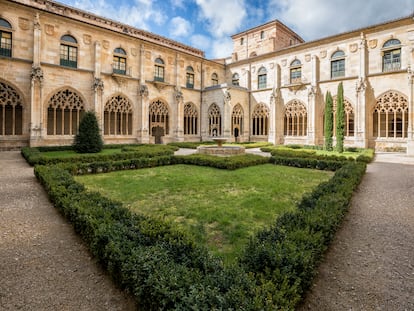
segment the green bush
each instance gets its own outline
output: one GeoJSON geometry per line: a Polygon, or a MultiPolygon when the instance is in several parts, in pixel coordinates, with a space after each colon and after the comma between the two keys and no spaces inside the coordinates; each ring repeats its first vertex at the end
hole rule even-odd
{"type": "Polygon", "coordinates": [[[79,124],[78,132],[75,137],[73,148],[76,152],[81,153],[97,153],[101,151],[103,147],[103,141],[101,136],[97,118],[94,112],[88,110],[83,116],[79,124]]]}

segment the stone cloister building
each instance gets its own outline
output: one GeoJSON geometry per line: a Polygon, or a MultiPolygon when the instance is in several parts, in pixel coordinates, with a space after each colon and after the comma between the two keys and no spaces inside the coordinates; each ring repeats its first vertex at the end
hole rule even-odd
{"type": "Polygon", "coordinates": [[[343,82],[345,102],[346,146],[369,147],[380,149],[406,149],[408,154],[414,154],[414,72],[414,20],[411,16],[305,43],[300,36],[276,20],[233,35],[233,53],[227,59],[207,60],[202,51],[158,35],[48,0],[0,0],[0,149],[14,148],[24,146],[63,145],[71,144],[83,113],[91,109],[97,114],[105,143],[166,143],[176,141],[198,141],[209,140],[214,136],[226,136],[232,141],[267,141],[277,144],[323,144],[323,123],[326,91],[330,91],[335,97],[339,83],[343,82]]]}

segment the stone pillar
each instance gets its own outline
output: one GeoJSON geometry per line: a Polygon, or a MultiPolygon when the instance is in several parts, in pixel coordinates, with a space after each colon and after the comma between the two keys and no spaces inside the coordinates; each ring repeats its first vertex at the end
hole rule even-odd
{"type": "Polygon", "coordinates": [[[44,74],[40,64],[41,38],[41,27],[39,17],[39,13],[37,13],[34,22],[34,32],[33,55],[33,61],[31,73],[31,85],[30,108],[30,124],[29,128],[30,134],[29,146],[36,146],[40,145],[44,134],[46,133],[45,122],[42,122],[46,116],[42,115],[44,111],[43,106],[43,96],[42,91],[44,74]]]}
{"type": "Polygon", "coordinates": [[[138,138],[139,143],[148,143],[150,142],[149,133],[149,128],[148,130],[149,122],[148,118],[149,116],[149,94],[147,85],[143,84],[140,85],[139,93],[140,101],[139,100],[140,106],[140,113],[141,111],[140,118],[140,126],[137,134],[138,138]]]}
{"type": "Polygon", "coordinates": [[[231,121],[232,108],[231,101],[231,95],[228,89],[227,88],[224,92],[223,99],[223,103],[222,126],[223,133],[222,134],[223,137],[229,138],[232,136],[231,121]]]}
{"type": "Polygon", "coordinates": [[[104,83],[101,77],[101,43],[96,40],[94,47],[95,48],[94,55],[94,79],[93,83],[92,88],[94,92],[94,110],[98,118],[98,120],[102,134],[103,136],[104,122],[104,112],[103,99],[104,83]]]}
{"type": "Polygon", "coordinates": [[[362,32],[361,35],[359,45],[359,57],[360,61],[358,81],[356,83],[356,96],[355,119],[355,142],[356,146],[364,148],[368,147],[368,116],[366,115],[367,111],[366,107],[367,103],[367,91],[366,93],[368,83],[367,78],[367,47],[365,35],[362,32]]]}
{"type": "Polygon", "coordinates": [[[408,82],[409,86],[408,90],[408,121],[407,142],[407,146],[406,151],[407,155],[414,156],[414,71],[412,70],[410,66],[409,65],[407,70],[408,76],[408,82]]]}
{"type": "Polygon", "coordinates": [[[317,140],[316,126],[318,123],[317,97],[318,89],[318,59],[314,54],[311,59],[312,73],[311,80],[311,84],[308,88],[308,106],[307,117],[308,121],[307,128],[307,143],[313,145],[319,144],[317,140]]]}
{"type": "Polygon", "coordinates": [[[182,91],[181,93],[181,88],[177,87],[175,89],[174,96],[176,107],[176,124],[177,126],[175,130],[175,137],[176,141],[183,141],[184,139],[183,119],[184,111],[184,99],[182,91]]]}

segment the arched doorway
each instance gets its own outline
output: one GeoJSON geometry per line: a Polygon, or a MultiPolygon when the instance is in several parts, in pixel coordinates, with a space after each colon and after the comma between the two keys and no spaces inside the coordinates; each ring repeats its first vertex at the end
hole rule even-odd
{"type": "Polygon", "coordinates": [[[169,113],[168,106],[164,102],[160,100],[156,100],[151,103],[149,107],[149,123],[150,135],[154,137],[156,144],[162,144],[162,137],[169,134],[169,113]]]}

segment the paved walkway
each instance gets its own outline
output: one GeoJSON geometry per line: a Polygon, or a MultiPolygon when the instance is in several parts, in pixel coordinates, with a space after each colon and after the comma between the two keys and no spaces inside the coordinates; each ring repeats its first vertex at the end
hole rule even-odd
{"type": "Polygon", "coordinates": [[[402,154],[378,153],[374,162],[368,165],[367,172],[353,198],[351,207],[329,250],[320,266],[318,275],[311,290],[299,310],[366,311],[376,310],[393,311],[414,311],[414,157],[408,157],[402,154]]]}
{"type": "Polygon", "coordinates": [[[34,176],[32,167],[28,165],[18,152],[0,152],[0,310],[28,310],[32,311],[79,310],[135,310],[133,302],[115,287],[110,279],[95,262],[80,239],[74,232],[72,227],[58,212],[49,201],[45,192],[34,176]]]}

